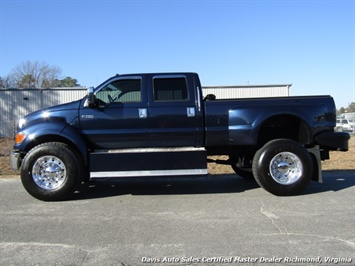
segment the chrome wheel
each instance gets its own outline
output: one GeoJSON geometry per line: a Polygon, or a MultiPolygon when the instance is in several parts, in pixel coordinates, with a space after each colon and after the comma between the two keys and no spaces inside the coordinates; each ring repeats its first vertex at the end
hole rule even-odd
{"type": "Polygon", "coordinates": [[[32,177],[36,185],[43,189],[48,190],[55,190],[63,186],[67,178],[67,173],[65,165],[60,159],[54,156],[44,156],[37,159],[34,164],[32,170],[32,177]]]}
{"type": "Polygon", "coordinates": [[[299,180],[302,176],[303,172],[303,168],[301,160],[298,156],[293,153],[289,152],[282,152],[274,156],[270,162],[269,166],[269,170],[272,178],[278,183],[282,185],[289,185],[293,184],[299,180]]]}
{"type": "Polygon", "coordinates": [[[260,186],[272,194],[282,196],[291,196],[300,194],[308,185],[313,175],[314,169],[314,163],[310,154],[304,146],[294,140],[284,139],[276,139],[268,142],[255,153],[253,160],[253,172],[255,179],[260,186]]]}

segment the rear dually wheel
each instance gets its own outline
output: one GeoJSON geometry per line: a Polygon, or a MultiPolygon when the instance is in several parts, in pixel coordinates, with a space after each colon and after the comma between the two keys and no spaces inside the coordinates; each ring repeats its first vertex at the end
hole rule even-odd
{"type": "Polygon", "coordinates": [[[253,160],[253,174],[258,184],[269,192],[276,195],[283,196],[288,196],[300,194],[308,185],[311,180],[313,173],[313,162],[311,156],[305,147],[295,141],[287,139],[276,139],[267,143],[260,149],[256,153],[253,160]]]}

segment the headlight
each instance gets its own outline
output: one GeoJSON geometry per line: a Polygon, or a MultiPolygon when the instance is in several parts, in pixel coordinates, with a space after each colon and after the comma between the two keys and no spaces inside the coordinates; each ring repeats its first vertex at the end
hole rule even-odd
{"type": "Polygon", "coordinates": [[[23,118],[21,118],[20,120],[19,118],[19,122],[18,126],[20,129],[26,124],[26,120],[23,118]]]}

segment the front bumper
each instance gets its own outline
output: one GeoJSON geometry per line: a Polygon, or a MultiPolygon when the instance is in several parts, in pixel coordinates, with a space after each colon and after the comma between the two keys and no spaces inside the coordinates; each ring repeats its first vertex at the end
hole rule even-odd
{"type": "Polygon", "coordinates": [[[349,133],[341,132],[324,132],[322,133],[321,133],[315,137],[316,142],[320,145],[322,149],[330,150],[347,151],[348,151],[349,145],[350,134],[349,133]]]}
{"type": "Polygon", "coordinates": [[[20,169],[22,160],[21,156],[19,152],[12,151],[10,154],[10,167],[12,170],[16,170],[20,169]]]}

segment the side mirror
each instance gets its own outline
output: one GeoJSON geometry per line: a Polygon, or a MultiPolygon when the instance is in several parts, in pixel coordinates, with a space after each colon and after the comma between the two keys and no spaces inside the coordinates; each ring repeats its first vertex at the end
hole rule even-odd
{"type": "Polygon", "coordinates": [[[94,87],[89,87],[87,91],[87,96],[88,94],[87,100],[88,106],[91,107],[95,107],[96,105],[95,101],[96,99],[95,95],[94,94],[94,87]]]}

